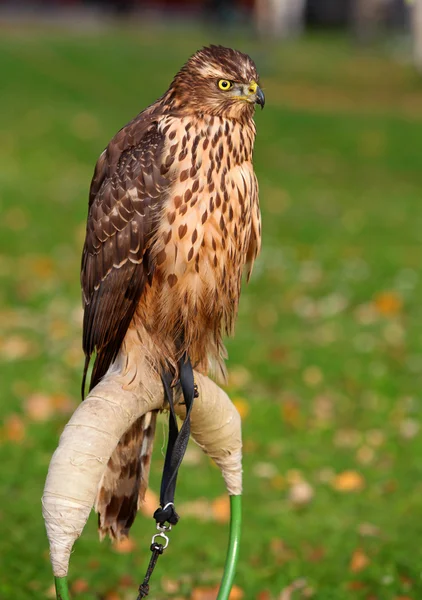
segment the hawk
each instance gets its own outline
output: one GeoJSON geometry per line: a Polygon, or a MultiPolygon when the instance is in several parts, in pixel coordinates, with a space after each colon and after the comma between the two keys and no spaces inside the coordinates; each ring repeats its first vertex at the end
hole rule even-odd
{"type": "MultiPolygon", "coordinates": [[[[90,189],[86,237],[83,250],[81,276],[84,303],[83,348],[86,356],[84,383],[91,355],[96,352],[90,384],[90,390],[103,378],[121,350],[129,363],[136,364],[137,357],[146,358],[158,373],[170,373],[176,383],[181,357],[188,357],[195,369],[207,374],[210,370],[223,378],[225,373],[223,335],[232,333],[238,306],[243,271],[249,276],[260,247],[261,229],[258,189],[252,159],[256,131],[253,117],[256,104],[264,106],[265,101],[254,62],[248,55],[229,48],[210,46],[197,51],[175,76],[167,92],[118,132],[98,159],[90,189]]],[[[99,519],[100,534],[118,538],[127,534],[146,491],[156,419],[156,413],[150,413],[137,420],[121,439],[105,471],[96,502],[99,519]]]]}

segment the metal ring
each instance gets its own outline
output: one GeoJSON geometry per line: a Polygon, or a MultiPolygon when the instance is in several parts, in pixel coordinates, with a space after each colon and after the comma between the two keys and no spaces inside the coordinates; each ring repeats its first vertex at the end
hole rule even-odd
{"type": "Polygon", "coordinates": [[[158,531],[163,532],[171,531],[172,527],[172,525],[171,524],[167,525],[162,525],[158,523],[157,522],[156,528],[158,531]]]}
{"type": "Polygon", "coordinates": [[[174,503],[172,502],[168,502],[163,508],[162,510],[166,510],[169,506],[173,506],[174,508],[174,503]]]}
{"type": "Polygon", "coordinates": [[[152,538],[152,542],[150,543],[154,544],[157,537],[160,537],[165,539],[165,544],[162,549],[166,549],[169,543],[169,538],[162,532],[155,534],[152,538]]]}

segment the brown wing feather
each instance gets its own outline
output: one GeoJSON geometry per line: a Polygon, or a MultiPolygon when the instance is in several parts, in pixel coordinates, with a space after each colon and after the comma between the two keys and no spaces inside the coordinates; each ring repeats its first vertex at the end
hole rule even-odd
{"type": "Polygon", "coordinates": [[[159,128],[159,116],[147,112],[141,114],[118,133],[98,160],[91,185],[86,237],[82,258],[81,279],[84,303],[83,346],[86,358],[83,387],[90,358],[93,352],[97,353],[90,384],[91,390],[104,375],[117,355],[145,285],[151,279],[154,268],[150,253],[151,242],[158,225],[169,182],[168,172],[162,169],[164,146],[164,137],[159,128]]]}

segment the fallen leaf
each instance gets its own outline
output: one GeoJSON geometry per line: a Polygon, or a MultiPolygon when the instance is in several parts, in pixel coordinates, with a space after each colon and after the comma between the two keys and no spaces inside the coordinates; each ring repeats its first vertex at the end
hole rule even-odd
{"type": "Polygon", "coordinates": [[[296,469],[289,469],[286,473],[286,478],[288,485],[292,486],[300,482],[304,481],[303,475],[302,474],[300,470],[296,469]]]}
{"type": "Polygon", "coordinates": [[[299,481],[292,485],[289,491],[288,497],[290,502],[296,507],[302,507],[308,504],[313,499],[314,495],[314,489],[308,482],[304,481],[299,481]]]}
{"type": "MultiPolygon", "coordinates": [[[[216,600],[219,589],[219,586],[212,587],[202,587],[194,588],[191,596],[191,600],[216,600]]],[[[240,600],[244,597],[244,593],[242,589],[235,585],[234,585],[231,590],[229,597],[229,600],[240,600]]]]}
{"type": "Polygon", "coordinates": [[[121,596],[116,591],[112,590],[112,591],[107,592],[104,597],[104,600],[121,600],[121,596]]]}
{"type": "Polygon", "coordinates": [[[353,470],[349,470],[341,473],[337,475],[334,479],[332,483],[333,487],[338,491],[345,492],[352,492],[361,490],[365,484],[363,476],[359,473],[353,470]]]}
{"type": "Polygon", "coordinates": [[[180,514],[194,518],[204,522],[209,521],[214,519],[213,509],[211,503],[208,499],[204,498],[199,498],[199,499],[188,502],[183,503],[177,506],[180,510],[180,514]]]}
{"type": "Polygon", "coordinates": [[[357,446],[361,443],[362,437],[361,433],[359,431],[351,429],[341,429],[336,432],[334,439],[334,445],[338,447],[345,448],[352,448],[357,446]]]}
{"type": "Polygon", "coordinates": [[[29,267],[31,273],[36,275],[40,279],[47,280],[52,278],[54,274],[54,263],[51,257],[45,256],[40,255],[40,256],[31,257],[28,267],[29,267]]]}
{"type": "Polygon", "coordinates": [[[358,573],[364,569],[369,565],[370,561],[368,557],[362,549],[358,548],[353,552],[351,560],[349,566],[350,571],[354,573],[358,573]]]}
{"type": "Polygon", "coordinates": [[[89,588],[87,581],[81,578],[80,579],[76,579],[71,585],[71,592],[76,595],[86,592],[89,588]]]}
{"type": "Polygon", "coordinates": [[[20,443],[25,439],[26,435],[26,428],[24,423],[20,415],[16,414],[12,414],[5,418],[3,429],[3,433],[6,440],[11,442],[20,443]]]}
{"type": "Polygon", "coordinates": [[[365,435],[365,438],[368,444],[374,447],[380,447],[385,441],[385,435],[381,430],[377,429],[371,429],[373,430],[369,430],[365,435]]]}
{"type": "Polygon", "coordinates": [[[278,475],[278,469],[274,464],[265,462],[259,462],[254,465],[253,470],[253,474],[257,477],[265,479],[272,479],[278,475]]]}
{"type": "Polygon", "coordinates": [[[271,486],[272,488],[277,490],[281,490],[285,489],[286,485],[286,481],[284,477],[281,475],[277,475],[273,477],[272,477],[270,481],[271,486]]]}
{"type": "Polygon", "coordinates": [[[30,419],[37,422],[42,422],[46,421],[51,418],[54,412],[54,409],[51,397],[44,394],[36,393],[28,397],[25,402],[25,412],[30,419]]]}
{"type": "Polygon", "coordinates": [[[34,345],[31,341],[26,339],[21,336],[13,335],[0,341],[0,351],[4,359],[9,361],[13,361],[22,358],[26,358],[33,353],[34,349],[34,345]]]}
{"type": "Polygon", "coordinates": [[[133,538],[128,537],[118,540],[114,541],[112,546],[114,551],[120,554],[126,554],[130,553],[136,549],[136,544],[133,538]]]}
{"type": "Polygon", "coordinates": [[[306,558],[309,562],[316,563],[320,562],[325,558],[326,552],[325,548],[321,546],[307,546],[305,549],[306,554],[306,558]]]}
{"type": "Polygon", "coordinates": [[[394,291],[385,291],[377,294],[374,299],[374,305],[378,312],[384,316],[394,316],[398,314],[401,310],[403,305],[402,299],[398,293],[394,291]]]}
{"type": "Polygon", "coordinates": [[[222,495],[214,500],[212,503],[212,511],[214,518],[217,522],[223,523],[227,523],[230,518],[230,500],[228,495],[222,495]]]}
{"type": "Polygon", "coordinates": [[[146,491],[144,500],[140,505],[139,509],[142,514],[147,517],[152,517],[155,511],[159,506],[159,499],[156,493],[152,490],[149,487],[146,491]]]}
{"type": "Polygon", "coordinates": [[[252,376],[250,372],[242,365],[237,365],[231,367],[228,373],[228,383],[229,387],[233,387],[240,388],[245,387],[251,382],[252,376]]]}
{"type": "Polygon", "coordinates": [[[161,586],[164,592],[168,594],[174,594],[178,592],[180,587],[180,583],[176,580],[171,579],[167,577],[163,577],[161,580],[161,586]]]}
{"type": "Polygon", "coordinates": [[[317,386],[322,383],[323,379],[323,374],[321,370],[316,366],[309,366],[304,370],[303,375],[303,379],[306,385],[313,387],[317,386]]]}
{"type": "Polygon", "coordinates": [[[242,420],[246,418],[250,411],[249,403],[243,398],[239,397],[235,397],[232,401],[238,412],[242,420]]]}
{"type": "Polygon", "coordinates": [[[358,591],[362,590],[366,588],[366,584],[361,581],[351,581],[347,583],[347,588],[352,591],[358,591]]]}
{"type": "Polygon", "coordinates": [[[293,582],[283,590],[282,590],[278,600],[293,600],[293,593],[297,590],[303,589],[306,585],[306,579],[305,581],[304,577],[293,582]]]}
{"type": "Polygon", "coordinates": [[[243,596],[244,598],[244,593],[242,589],[239,586],[233,585],[232,589],[229,595],[229,600],[242,600],[243,596]]]}
{"type": "Polygon", "coordinates": [[[281,416],[284,423],[288,425],[293,427],[297,427],[300,425],[302,418],[300,411],[299,404],[297,400],[293,398],[288,398],[283,400],[281,406],[281,416]]]}
{"type": "Polygon", "coordinates": [[[271,594],[268,590],[264,590],[260,592],[259,592],[256,597],[256,600],[271,600],[271,594]]]}
{"type": "Polygon", "coordinates": [[[359,463],[364,465],[368,465],[373,462],[375,455],[374,449],[367,445],[363,445],[365,446],[360,447],[356,453],[356,458],[359,463]]]}
{"type": "Polygon", "coordinates": [[[287,545],[282,539],[278,538],[273,538],[270,542],[270,549],[275,558],[278,565],[280,565],[290,561],[296,558],[294,551],[290,548],[287,545]]]}
{"type": "Polygon", "coordinates": [[[125,588],[131,587],[136,584],[135,583],[134,579],[128,574],[124,574],[126,575],[122,575],[119,580],[119,586],[125,588]]]}
{"type": "Polygon", "coordinates": [[[370,523],[361,523],[358,527],[358,534],[364,537],[379,537],[381,533],[380,529],[376,526],[370,523]]]}
{"type": "Polygon", "coordinates": [[[415,437],[419,433],[420,425],[415,419],[407,418],[400,422],[399,427],[399,432],[401,437],[405,439],[411,439],[415,437]]]}
{"type": "Polygon", "coordinates": [[[51,584],[49,588],[47,589],[45,593],[45,597],[48,598],[56,599],[56,589],[55,584],[51,584]]]}

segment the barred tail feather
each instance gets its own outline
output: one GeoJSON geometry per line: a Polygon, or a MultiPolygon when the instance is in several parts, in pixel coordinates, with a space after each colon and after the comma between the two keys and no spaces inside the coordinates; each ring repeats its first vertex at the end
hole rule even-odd
{"type": "Polygon", "coordinates": [[[108,464],[99,486],[95,506],[98,517],[100,540],[108,535],[113,539],[120,539],[127,536],[136,516],[137,511],[144,499],[147,488],[156,425],[157,411],[153,411],[137,419],[122,437],[109,460],[108,464]]]}

